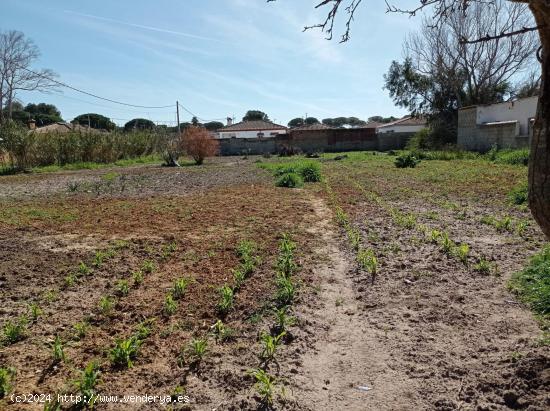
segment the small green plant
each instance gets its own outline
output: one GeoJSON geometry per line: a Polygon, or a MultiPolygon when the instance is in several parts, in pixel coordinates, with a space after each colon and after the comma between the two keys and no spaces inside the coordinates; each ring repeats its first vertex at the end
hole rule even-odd
{"type": "Polygon", "coordinates": [[[409,153],[397,156],[394,162],[396,168],[414,168],[419,164],[421,160],[417,159],[415,156],[410,153],[409,153]]]}
{"type": "Polygon", "coordinates": [[[74,385],[79,394],[82,398],[82,402],[78,405],[82,406],[86,406],[91,410],[94,406],[96,390],[95,388],[100,381],[100,377],[101,373],[99,365],[96,361],[90,361],[84,369],[79,371],[79,378],[74,381],[74,385]]]}
{"type": "Polygon", "coordinates": [[[12,387],[12,380],[16,373],[15,369],[10,367],[0,367],[0,399],[4,398],[11,391],[12,387]]]}
{"type": "Polygon", "coordinates": [[[236,251],[237,256],[242,260],[240,261],[244,261],[252,257],[256,250],[256,245],[253,241],[247,240],[243,240],[238,243],[236,251]]]}
{"type": "Polygon", "coordinates": [[[151,327],[155,320],[154,317],[153,319],[149,319],[139,323],[134,334],[135,337],[142,341],[148,338],[151,334],[151,327]]]}
{"type": "Polygon", "coordinates": [[[296,188],[302,187],[303,185],[303,181],[302,177],[298,174],[293,172],[289,173],[287,173],[282,175],[277,179],[276,184],[277,187],[296,188]]]}
{"type": "Polygon", "coordinates": [[[429,238],[430,242],[436,244],[440,241],[442,234],[440,231],[434,229],[429,232],[429,238]]]}
{"type": "Polygon", "coordinates": [[[38,304],[33,302],[29,304],[30,317],[31,321],[35,321],[41,316],[43,312],[42,310],[38,304]]]}
{"type": "Polygon", "coordinates": [[[456,256],[463,264],[467,265],[468,263],[468,257],[470,249],[468,244],[463,243],[455,247],[454,251],[456,256]]]}
{"type": "Polygon", "coordinates": [[[511,204],[518,205],[523,205],[527,203],[528,197],[528,184],[524,183],[513,188],[508,195],[508,198],[511,204]]]}
{"type": "Polygon", "coordinates": [[[478,261],[474,266],[474,270],[484,275],[489,275],[491,271],[491,264],[484,258],[486,257],[481,256],[478,260],[478,261]]]}
{"type": "Polygon", "coordinates": [[[177,249],[177,243],[174,241],[162,247],[162,252],[161,252],[163,260],[164,259],[166,259],[170,257],[177,249]]]}
{"type": "Polygon", "coordinates": [[[260,340],[262,344],[262,350],[260,354],[260,358],[266,363],[270,362],[270,361],[274,360],[277,349],[281,343],[282,339],[286,334],[286,330],[275,336],[275,337],[268,333],[264,332],[260,335],[260,340]]]}
{"type": "Polygon", "coordinates": [[[227,285],[223,285],[219,290],[220,298],[217,307],[219,313],[224,315],[228,313],[233,306],[234,300],[234,292],[232,288],[227,285]]]}
{"type": "Polygon", "coordinates": [[[525,220],[524,220],[516,222],[515,231],[517,235],[522,236],[529,225],[529,221],[525,220]]]}
{"type": "Polygon", "coordinates": [[[27,328],[28,320],[24,317],[20,317],[14,322],[8,320],[3,327],[4,341],[7,344],[13,344],[25,338],[27,333],[27,328]]]}
{"type": "Polygon", "coordinates": [[[207,352],[208,345],[208,341],[206,339],[202,339],[194,339],[189,343],[186,351],[187,353],[187,357],[191,363],[199,363],[203,359],[207,352]]]}
{"type": "Polygon", "coordinates": [[[64,284],[66,288],[71,287],[75,285],[75,284],[78,280],[77,276],[73,273],[69,273],[64,279],[64,284]]]}
{"type": "Polygon", "coordinates": [[[127,280],[121,279],[122,280],[118,280],[116,284],[116,291],[119,296],[127,296],[129,292],[130,286],[129,288],[129,283],[127,280]]]}
{"type": "Polygon", "coordinates": [[[57,335],[52,343],[52,350],[54,362],[61,362],[66,360],[66,357],[64,349],[64,345],[60,337],[57,335]]]}
{"type": "Polygon", "coordinates": [[[407,229],[411,229],[415,228],[417,224],[417,220],[415,215],[413,214],[404,214],[396,210],[392,211],[392,216],[396,224],[407,229]]]}
{"type": "Polygon", "coordinates": [[[274,398],[275,378],[268,374],[265,370],[259,368],[250,372],[250,373],[256,381],[254,386],[260,398],[260,401],[267,407],[271,407],[274,398]]]}
{"type": "Polygon", "coordinates": [[[288,305],[292,303],[294,299],[296,291],[296,287],[291,278],[283,273],[279,272],[278,271],[276,281],[277,289],[275,298],[277,302],[278,306],[284,306],[288,305]]]}
{"type": "Polygon", "coordinates": [[[166,316],[170,316],[174,314],[177,310],[178,306],[176,301],[175,301],[173,296],[171,292],[169,292],[166,296],[163,308],[163,312],[166,316]]]}
{"type": "Polygon", "coordinates": [[[85,276],[90,274],[91,270],[85,263],[81,261],[78,266],[78,274],[81,276],[85,276]]]}
{"type": "Polygon", "coordinates": [[[97,250],[94,256],[94,258],[92,264],[95,268],[100,268],[107,259],[113,256],[113,254],[108,251],[97,250]]]}
{"type": "Polygon", "coordinates": [[[351,229],[347,231],[348,239],[352,247],[355,251],[358,251],[360,247],[361,237],[361,235],[358,229],[354,228],[351,229]]]}
{"type": "Polygon", "coordinates": [[[151,260],[145,260],[142,264],[141,270],[145,273],[149,274],[155,271],[156,267],[156,264],[151,260]]]}
{"type": "Polygon", "coordinates": [[[275,327],[279,333],[286,331],[288,327],[294,326],[296,323],[296,318],[290,315],[289,314],[289,306],[284,306],[280,308],[275,308],[273,311],[275,319],[275,327]]]}
{"type": "Polygon", "coordinates": [[[82,339],[86,336],[89,326],[89,324],[85,321],[80,321],[82,322],[78,322],[73,325],[74,334],[74,338],[77,340],[81,340],[82,339]]]}
{"type": "Polygon", "coordinates": [[[494,225],[498,232],[511,231],[513,221],[511,217],[507,216],[506,216],[499,220],[496,220],[494,225]]]}
{"type": "Polygon", "coordinates": [[[127,339],[118,339],[116,340],[114,348],[111,349],[109,353],[110,360],[115,367],[127,368],[131,368],[133,365],[133,360],[136,358],[141,344],[141,340],[134,336],[127,339]]]}
{"type": "Polygon", "coordinates": [[[99,302],[99,308],[100,312],[104,315],[110,315],[114,307],[115,302],[114,301],[112,297],[108,296],[102,296],[99,302]]]}
{"type": "Polygon", "coordinates": [[[372,282],[374,282],[378,271],[378,260],[374,253],[374,251],[370,249],[361,249],[357,254],[356,258],[359,265],[361,269],[366,270],[370,275],[371,273],[372,282]]]}
{"type": "Polygon", "coordinates": [[[44,295],[44,298],[46,302],[51,303],[57,300],[58,296],[58,295],[57,291],[49,289],[44,295]]]}
{"type": "Polygon", "coordinates": [[[239,290],[242,286],[246,280],[246,276],[244,270],[240,269],[235,269],[237,270],[233,270],[234,286],[234,290],[239,290]]]}
{"type": "Polygon", "coordinates": [[[175,299],[179,299],[183,297],[185,293],[187,288],[191,281],[189,278],[180,278],[175,281],[174,286],[172,291],[175,299]]]}
{"type": "Polygon", "coordinates": [[[221,342],[228,340],[232,338],[234,334],[234,330],[226,326],[221,320],[217,320],[215,324],[211,327],[212,331],[212,333],[218,342],[219,341],[223,341],[221,342]]]}
{"type": "Polygon", "coordinates": [[[144,279],[144,275],[142,270],[139,269],[133,272],[132,271],[132,276],[135,286],[137,286],[141,285],[144,279]]]}
{"type": "Polygon", "coordinates": [[[440,246],[442,250],[445,254],[451,254],[455,246],[455,243],[449,238],[448,233],[444,232],[442,232],[440,238],[440,246]]]}

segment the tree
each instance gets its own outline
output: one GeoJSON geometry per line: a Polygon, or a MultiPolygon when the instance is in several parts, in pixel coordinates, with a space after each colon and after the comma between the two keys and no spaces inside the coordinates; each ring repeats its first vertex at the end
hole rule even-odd
{"type": "MultiPolygon", "coordinates": [[[[55,80],[56,74],[52,71],[48,69],[31,69],[32,65],[40,55],[38,48],[31,40],[26,38],[22,32],[13,31],[0,32],[0,107],[7,106],[7,118],[11,118],[13,113],[13,105],[19,91],[45,91],[52,88],[57,87],[58,83],[55,80]]],[[[4,112],[0,109],[0,125],[4,118],[4,112]]]]}
{"type": "Polygon", "coordinates": [[[397,120],[397,118],[392,116],[388,117],[378,116],[372,116],[368,118],[368,122],[373,122],[386,124],[397,120]]]}
{"type": "Polygon", "coordinates": [[[218,141],[215,140],[205,128],[192,126],[187,128],[183,134],[182,143],[184,149],[187,155],[191,156],[197,165],[201,165],[205,158],[216,155],[218,152],[219,146],[218,141]]]}
{"type": "Polygon", "coordinates": [[[215,131],[220,129],[224,127],[224,125],[222,122],[216,121],[210,121],[212,122],[208,122],[203,125],[208,131],[215,131]]]}
{"type": "Polygon", "coordinates": [[[310,125],[319,124],[320,122],[317,118],[313,117],[307,117],[304,122],[305,122],[306,125],[310,125]]]}
{"type": "Polygon", "coordinates": [[[294,128],[303,126],[305,123],[303,118],[299,117],[293,119],[288,122],[288,127],[290,128],[294,128]]]}
{"type": "Polygon", "coordinates": [[[270,122],[269,118],[267,114],[261,111],[257,110],[248,110],[242,121],[251,121],[260,120],[270,122]]]}
{"type": "Polygon", "coordinates": [[[30,103],[26,105],[23,111],[29,114],[31,118],[36,121],[37,126],[41,127],[58,122],[62,122],[61,112],[59,110],[55,105],[43,103],[35,104],[30,103]]]}
{"type": "Polygon", "coordinates": [[[71,123],[75,124],[79,124],[83,126],[89,126],[90,128],[104,130],[112,131],[116,128],[116,124],[114,123],[108,118],[102,115],[94,113],[89,113],[87,114],[83,114],[75,117],[71,123]]]}
{"type": "Polygon", "coordinates": [[[356,117],[338,117],[336,118],[327,118],[322,120],[322,124],[332,127],[339,128],[349,127],[353,128],[365,126],[366,122],[356,117]]]}
{"type": "Polygon", "coordinates": [[[154,122],[150,120],[141,118],[137,118],[129,121],[124,125],[124,130],[128,132],[128,131],[139,130],[153,130],[156,126],[154,122]]]}
{"type": "MultiPolygon", "coordinates": [[[[508,37],[512,38],[532,32],[538,32],[541,44],[537,52],[537,58],[541,64],[541,85],[537,112],[535,120],[529,165],[529,203],[533,215],[547,237],[550,237],[550,166],[550,104],[550,3],[546,0],[508,0],[517,3],[522,3],[528,6],[535,21],[533,25],[509,31],[501,30],[484,34],[479,38],[467,37],[460,39],[461,44],[474,44],[500,40],[508,37]]],[[[452,10],[460,10],[465,14],[469,14],[469,6],[477,2],[483,7],[488,7],[495,1],[491,0],[419,0],[416,7],[409,9],[403,9],[388,4],[388,12],[404,13],[414,16],[419,12],[429,7],[433,9],[432,24],[437,26],[444,22],[452,10]]],[[[343,9],[347,14],[344,32],[340,41],[349,41],[352,21],[359,6],[367,3],[360,0],[322,0],[317,4],[317,8],[325,6],[330,7],[325,21],[313,26],[326,32],[331,40],[336,17],[343,9]]],[[[270,2],[275,0],[266,0],[270,2]]]]}

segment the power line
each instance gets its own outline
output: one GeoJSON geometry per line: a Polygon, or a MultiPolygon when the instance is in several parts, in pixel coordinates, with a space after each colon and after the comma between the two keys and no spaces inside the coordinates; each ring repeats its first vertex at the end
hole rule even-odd
{"type": "Polygon", "coordinates": [[[99,96],[77,88],[71,86],[65,83],[56,80],[50,77],[36,72],[27,68],[20,66],[20,68],[41,77],[46,79],[61,86],[95,98],[121,105],[138,108],[153,109],[162,109],[166,108],[173,107],[173,104],[165,106],[144,106],[127,103],[122,102],[99,96]]]}

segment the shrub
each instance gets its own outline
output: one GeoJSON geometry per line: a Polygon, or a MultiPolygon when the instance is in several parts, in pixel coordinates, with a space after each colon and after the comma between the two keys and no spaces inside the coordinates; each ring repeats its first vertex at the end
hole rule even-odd
{"type": "Polygon", "coordinates": [[[394,163],[397,168],[415,168],[418,163],[420,163],[420,160],[410,153],[408,153],[397,157],[394,163]]]}
{"type": "Polygon", "coordinates": [[[513,188],[508,195],[509,201],[513,204],[518,205],[522,205],[526,203],[527,203],[528,197],[528,187],[527,183],[524,183],[513,188]]]}
{"type": "Polygon", "coordinates": [[[307,162],[300,166],[300,173],[302,177],[305,182],[318,182],[322,179],[320,167],[318,163],[314,162],[307,162]]]}
{"type": "Polygon", "coordinates": [[[527,166],[529,161],[529,149],[523,149],[517,150],[508,149],[499,151],[495,153],[491,153],[489,158],[496,163],[515,165],[520,165],[527,166]]]}
{"type": "Polygon", "coordinates": [[[430,131],[428,128],[424,128],[415,133],[410,139],[407,143],[406,148],[408,150],[423,150],[428,149],[432,147],[430,139],[430,131]]]}
{"type": "Polygon", "coordinates": [[[546,246],[542,251],[532,257],[527,267],[521,271],[513,275],[509,285],[512,290],[536,313],[546,318],[550,318],[550,246],[546,246]]]}
{"type": "Polygon", "coordinates": [[[209,133],[205,128],[192,126],[187,128],[184,133],[182,139],[182,145],[187,155],[191,156],[197,165],[201,165],[205,158],[213,156],[217,154],[219,149],[219,144],[209,133]]]}
{"type": "Polygon", "coordinates": [[[278,187],[297,188],[303,186],[303,180],[302,178],[299,174],[292,172],[281,175],[277,180],[276,183],[277,188],[278,187]]]}

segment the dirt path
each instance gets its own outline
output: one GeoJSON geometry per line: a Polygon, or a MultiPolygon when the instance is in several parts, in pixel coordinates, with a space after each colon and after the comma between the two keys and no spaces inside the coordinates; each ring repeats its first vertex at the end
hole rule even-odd
{"type": "Polygon", "coordinates": [[[418,409],[422,408],[420,400],[415,397],[417,383],[398,370],[392,370],[389,365],[390,354],[379,337],[381,331],[368,321],[358,302],[352,280],[353,268],[349,262],[352,257],[345,254],[337,231],[332,223],[332,213],[322,199],[314,198],[312,204],[317,218],[321,223],[310,228],[311,232],[319,236],[324,244],[321,249],[316,250],[318,255],[326,256],[326,260],[321,263],[315,273],[320,283],[317,308],[305,307],[298,313],[300,317],[309,319],[315,326],[318,334],[316,344],[302,358],[302,366],[299,373],[292,382],[292,393],[298,409],[310,409],[321,410],[342,409],[351,410],[418,409]]]}

